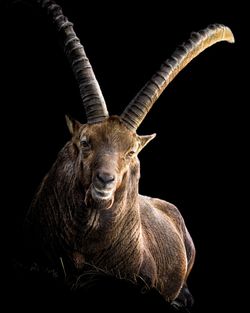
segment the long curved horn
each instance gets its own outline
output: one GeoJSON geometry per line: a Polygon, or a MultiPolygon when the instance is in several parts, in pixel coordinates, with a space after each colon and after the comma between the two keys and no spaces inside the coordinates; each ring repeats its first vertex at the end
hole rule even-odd
{"type": "Polygon", "coordinates": [[[129,104],[121,115],[121,118],[124,124],[131,130],[136,130],[139,126],[155,102],[167,86],[188,63],[207,48],[218,42],[223,41],[234,42],[234,38],[233,34],[229,28],[223,25],[218,24],[214,24],[209,26],[205,29],[195,33],[192,33],[190,39],[175,50],[170,59],[169,59],[163,63],[158,72],[154,75],[152,77],[129,104]]]}
{"type": "Polygon", "coordinates": [[[97,81],[90,63],[80,42],[73,29],[73,25],[63,14],[61,7],[51,0],[36,0],[40,5],[47,10],[48,15],[51,17],[56,26],[58,31],[62,36],[65,52],[73,71],[75,77],[79,85],[80,93],[81,97],[86,113],[88,123],[92,124],[101,121],[109,116],[105,102],[101,90],[97,81]]]}

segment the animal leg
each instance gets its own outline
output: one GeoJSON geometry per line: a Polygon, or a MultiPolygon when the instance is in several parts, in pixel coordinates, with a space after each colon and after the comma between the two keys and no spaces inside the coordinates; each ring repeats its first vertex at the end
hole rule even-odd
{"type": "Polygon", "coordinates": [[[194,301],[193,297],[188,288],[186,282],[180,291],[180,292],[177,298],[171,303],[175,308],[179,310],[183,310],[187,312],[189,312],[188,309],[192,307],[194,303],[194,301]]]}

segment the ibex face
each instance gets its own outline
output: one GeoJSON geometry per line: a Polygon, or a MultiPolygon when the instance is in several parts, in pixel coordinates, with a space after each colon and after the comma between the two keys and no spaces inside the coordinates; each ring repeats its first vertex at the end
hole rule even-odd
{"type": "Polygon", "coordinates": [[[82,125],[78,122],[66,117],[68,127],[72,136],[71,142],[76,151],[78,160],[81,164],[81,168],[84,176],[82,180],[86,194],[85,203],[97,206],[100,208],[109,208],[113,205],[116,190],[120,187],[126,176],[128,169],[132,167],[137,170],[139,180],[138,161],[137,155],[146,144],[155,137],[155,134],[147,136],[139,136],[134,132],[128,129],[122,122],[119,117],[112,116],[99,123],[82,125]]]}

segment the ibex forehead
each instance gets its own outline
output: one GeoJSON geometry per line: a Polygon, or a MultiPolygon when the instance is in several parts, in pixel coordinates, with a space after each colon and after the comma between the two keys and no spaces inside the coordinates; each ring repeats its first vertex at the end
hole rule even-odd
{"type": "Polygon", "coordinates": [[[80,135],[80,139],[84,138],[88,138],[94,143],[98,145],[111,145],[118,148],[125,149],[138,144],[138,135],[130,130],[123,124],[118,116],[112,116],[99,123],[84,125],[81,131],[80,135]]]}

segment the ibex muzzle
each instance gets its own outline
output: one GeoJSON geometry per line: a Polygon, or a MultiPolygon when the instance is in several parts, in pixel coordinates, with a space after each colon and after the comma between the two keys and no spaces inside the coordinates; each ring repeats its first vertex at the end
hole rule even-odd
{"type": "Polygon", "coordinates": [[[91,188],[91,193],[94,200],[108,200],[112,198],[116,188],[118,177],[116,169],[118,168],[117,164],[118,160],[117,154],[113,153],[105,153],[97,156],[98,159],[97,164],[94,168],[91,188]]]}

